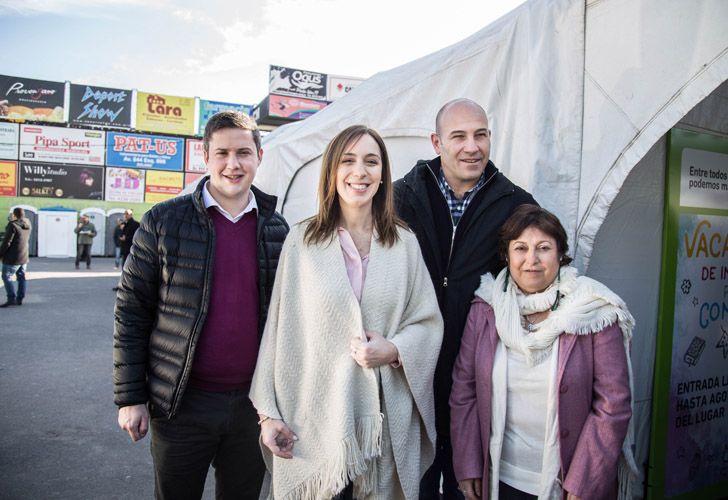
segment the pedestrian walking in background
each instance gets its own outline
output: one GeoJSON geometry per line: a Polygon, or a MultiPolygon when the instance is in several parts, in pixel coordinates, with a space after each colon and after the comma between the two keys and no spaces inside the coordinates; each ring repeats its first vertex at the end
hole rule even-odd
{"type": "Polygon", "coordinates": [[[6,227],[3,240],[0,246],[0,258],[2,258],[2,280],[6,291],[7,301],[1,307],[6,307],[15,305],[21,306],[26,292],[26,283],[25,274],[29,257],[29,238],[31,230],[31,224],[25,217],[24,209],[16,206],[10,217],[10,221],[6,227]],[[10,279],[15,274],[18,285],[17,294],[13,283],[10,279]]]}
{"type": "Polygon", "coordinates": [[[91,248],[93,240],[97,233],[94,225],[86,215],[81,215],[79,222],[74,231],[77,235],[77,253],[75,263],[75,268],[79,270],[79,263],[81,260],[85,260],[87,269],[90,269],[91,263],[91,248]]]}
{"type": "Polygon", "coordinates": [[[127,209],[124,213],[124,218],[122,231],[122,235],[120,236],[121,246],[121,266],[123,267],[124,263],[129,255],[131,247],[132,247],[133,239],[135,233],[139,227],[139,223],[133,218],[133,209],[127,209]]]}
{"type": "MultiPolygon", "coordinates": [[[[120,243],[121,260],[120,263],[122,270],[126,260],[129,255],[132,246],[134,234],[135,234],[140,225],[134,218],[132,209],[126,209],[123,215],[124,219],[121,225],[122,229],[121,237],[119,237],[120,243]]],[[[112,288],[113,291],[119,291],[119,283],[112,288]]]]}
{"type": "Polygon", "coordinates": [[[123,229],[125,225],[121,218],[117,220],[116,226],[113,233],[114,249],[114,257],[115,259],[114,268],[118,270],[120,266],[121,260],[121,248],[122,242],[121,237],[123,233],[123,229]]]}

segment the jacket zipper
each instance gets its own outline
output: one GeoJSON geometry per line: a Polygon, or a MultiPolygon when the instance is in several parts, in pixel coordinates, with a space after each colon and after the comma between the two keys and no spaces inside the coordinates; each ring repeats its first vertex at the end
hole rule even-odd
{"type": "MultiPolygon", "coordinates": [[[[454,242],[456,234],[457,226],[454,222],[447,199],[440,189],[438,180],[428,165],[427,168],[436,183],[438,190],[442,195],[447,207],[448,213],[449,214],[452,226],[452,235],[448,258],[446,265],[446,270],[442,285],[446,289],[448,285],[448,273],[454,246],[454,242]]],[[[494,173],[486,180],[480,190],[484,189],[497,173],[494,173]]],[[[461,220],[464,215],[466,210],[470,207],[469,203],[461,216],[461,220]]]]}
{"type": "Polygon", "coordinates": [[[201,309],[195,321],[191,336],[179,385],[177,387],[170,409],[170,417],[174,416],[178,408],[179,398],[183,385],[186,386],[186,382],[191,368],[192,360],[191,352],[193,343],[195,343],[201,328],[201,317],[206,316],[209,299],[209,276],[211,265],[212,256],[215,242],[215,237],[213,225],[206,212],[204,215],[211,236],[208,241],[205,273],[203,285],[203,298],[204,310],[201,309]]]}

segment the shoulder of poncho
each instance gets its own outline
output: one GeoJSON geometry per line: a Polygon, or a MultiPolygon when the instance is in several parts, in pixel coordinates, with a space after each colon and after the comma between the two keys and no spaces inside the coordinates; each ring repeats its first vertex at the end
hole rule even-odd
{"type": "Polygon", "coordinates": [[[399,241],[394,245],[403,245],[410,251],[414,250],[419,251],[419,243],[417,239],[415,234],[408,229],[404,228],[398,228],[399,241]]]}

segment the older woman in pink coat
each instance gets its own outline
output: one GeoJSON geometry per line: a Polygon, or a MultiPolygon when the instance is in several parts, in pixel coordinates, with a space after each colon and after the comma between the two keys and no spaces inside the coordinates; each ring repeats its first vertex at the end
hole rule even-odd
{"type": "Polygon", "coordinates": [[[527,204],[518,208],[501,229],[501,254],[508,266],[495,278],[485,274],[472,304],[453,374],[453,386],[450,401],[454,470],[465,498],[536,499],[576,498],[593,499],[630,497],[630,479],[636,472],[631,450],[631,369],[628,352],[634,322],[623,301],[605,286],[586,277],[578,277],[575,269],[567,266],[570,261],[566,233],[556,216],[539,207],[527,204]]]}

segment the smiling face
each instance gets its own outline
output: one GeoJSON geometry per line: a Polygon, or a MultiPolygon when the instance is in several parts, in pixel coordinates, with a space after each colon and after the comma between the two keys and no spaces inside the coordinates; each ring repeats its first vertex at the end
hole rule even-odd
{"type": "Polygon", "coordinates": [[[239,213],[248,203],[249,191],[262,157],[262,149],[257,151],[252,132],[248,130],[237,128],[222,128],[213,133],[209,142],[209,150],[204,152],[204,157],[210,177],[208,189],[213,198],[227,211],[231,213],[239,213]]]}
{"type": "Polygon", "coordinates": [[[510,241],[508,245],[508,268],[513,279],[521,290],[526,293],[536,293],[545,290],[556,278],[560,264],[560,257],[556,240],[535,226],[529,226],[515,239],[510,241]]]}
{"type": "Polygon", "coordinates": [[[454,103],[441,112],[437,126],[437,133],[431,135],[431,140],[436,153],[440,155],[443,172],[448,183],[459,196],[476,185],[489,160],[490,150],[490,134],[487,117],[481,107],[472,102],[466,101],[454,103]]]}
{"type": "Polygon", "coordinates": [[[371,209],[372,201],[379,188],[382,177],[382,155],[379,145],[370,135],[365,134],[350,143],[345,147],[336,171],[336,188],[341,209],[367,207],[371,209]]]}

